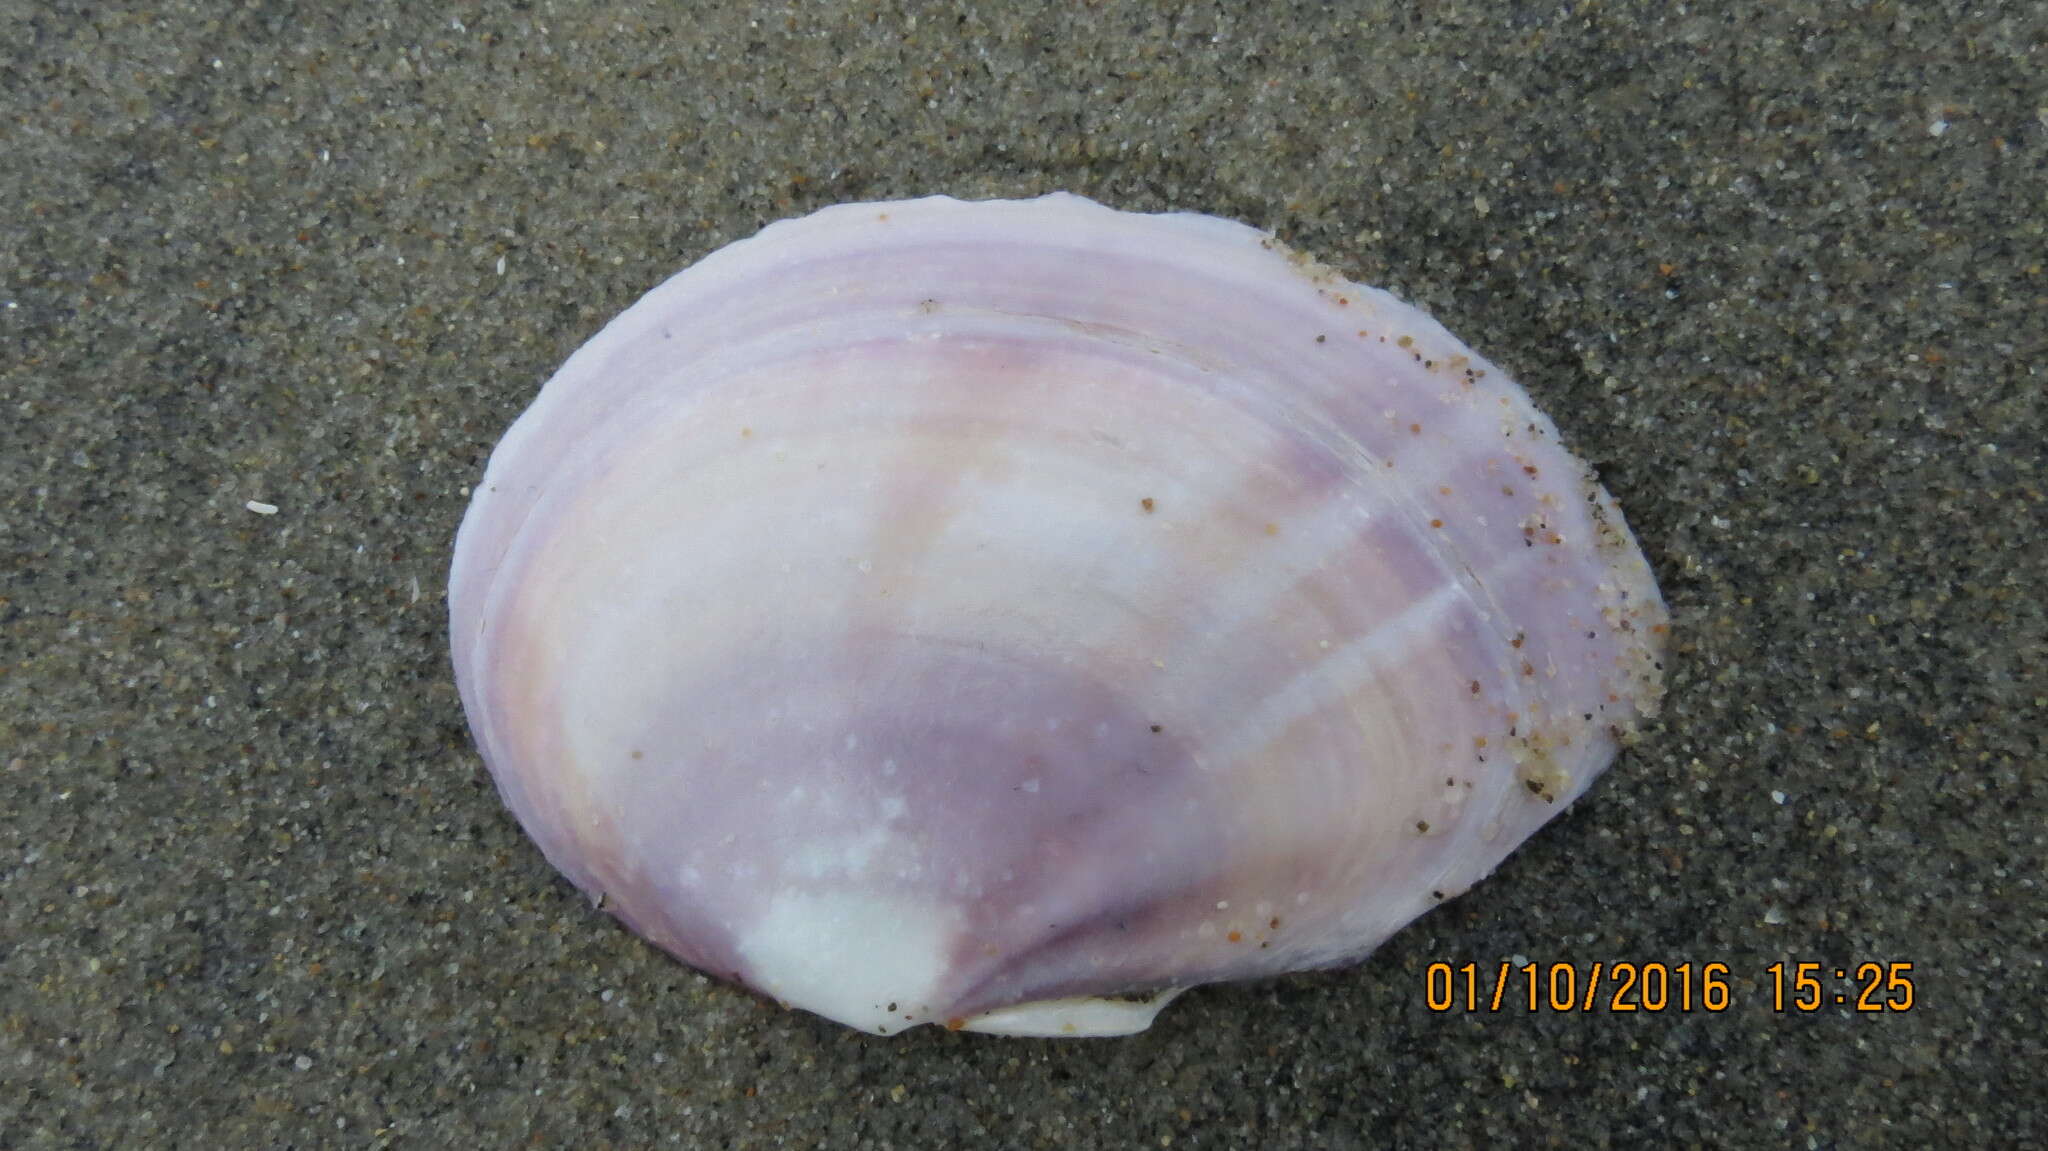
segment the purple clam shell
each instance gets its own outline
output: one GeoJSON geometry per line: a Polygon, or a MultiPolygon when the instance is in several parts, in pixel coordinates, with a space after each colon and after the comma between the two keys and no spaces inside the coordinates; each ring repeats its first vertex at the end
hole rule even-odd
{"type": "Polygon", "coordinates": [[[687,962],[788,1003],[879,1034],[926,1022],[1018,1034],[1118,1034],[1142,1029],[1178,988],[1348,962],[1472,884],[1587,788],[1658,699],[1665,613],[1649,568],[1615,505],[1517,385],[1419,311],[1307,260],[1254,229],[1208,216],[1125,214],[1068,194],[1014,202],[916,201],[835,206],[719,250],[650,292],[572,356],[495,450],[459,534],[450,585],[454,668],[476,739],[507,803],[554,864],[630,927],[687,962]]]}

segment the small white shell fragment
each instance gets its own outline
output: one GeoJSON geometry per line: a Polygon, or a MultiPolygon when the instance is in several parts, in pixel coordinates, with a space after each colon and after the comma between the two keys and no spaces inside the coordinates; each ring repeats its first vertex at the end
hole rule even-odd
{"type": "Polygon", "coordinates": [[[245,509],[258,515],[269,516],[277,514],[279,510],[277,505],[251,499],[245,502],[245,509]]]}
{"type": "Polygon", "coordinates": [[[455,673],[477,742],[508,805],[554,864],[612,915],[685,961],[781,1001],[881,1035],[926,1022],[1005,1034],[1108,1035],[1141,1031],[1180,988],[1355,961],[1416,916],[1466,890],[1586,789],[1660,697],[1665,608],[1620,510],[1517,385],[1423,314],[1236,223],[1193,214],[1139,215],[1059,194],[1029,201],[852,203],[779,224],[712,254],[649,293],[572,356],[496,448],[458,536],[449,592],[455,673]]]}

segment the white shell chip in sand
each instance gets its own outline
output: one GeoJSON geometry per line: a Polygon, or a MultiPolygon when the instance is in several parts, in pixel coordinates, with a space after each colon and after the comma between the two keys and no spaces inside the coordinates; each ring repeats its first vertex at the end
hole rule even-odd
{"type": "Polygon", "coordinates": [[[474,735],[508,805],[556,866],[633,929],[687,962],[790,1004],[878,1034],[930,1023],[1010,1034],[1121,1034],[1142,1030],[1179,988],[1355,961],[1427,909],[1465,890],[1586,789],[1659,696],[1664,611],[1649,568],[1615,505],[1517,385],[1423,314],[1236,223],[1192,214],[1138,215],[1057,194],[1032,201],[852,203],[776,225],[708,256],[632,305],[569,360],[497,446],[460,531],[450,584],[454,666],[474,735]]]}

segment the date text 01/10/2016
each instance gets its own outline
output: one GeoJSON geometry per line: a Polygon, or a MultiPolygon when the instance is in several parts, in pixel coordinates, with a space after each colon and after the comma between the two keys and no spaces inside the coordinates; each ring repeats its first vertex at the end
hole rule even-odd
{"type": "MultiPolygon", "coordinates": [[[[1732,1006],[1735,987],[1727,963],[1597,962],[1584,966],[1567,962],[1543,963],[1453,964],[1438,960],[1425,969],[1425,1001],[1429,1011],[1466,1013],[1521,1011],[1636,1013],[1678,1011],[1724,1012],[1732,1006]]],[[[1835,966],[1814,962],[1778,962],[1764,969],[1772,994],[1772,1010],[1779,1013],[1815,1013],[1830,1005],[1860,1013],[1904,1012],[1918,1002],[1911,962],[1867,962],[1835,966]]]]}

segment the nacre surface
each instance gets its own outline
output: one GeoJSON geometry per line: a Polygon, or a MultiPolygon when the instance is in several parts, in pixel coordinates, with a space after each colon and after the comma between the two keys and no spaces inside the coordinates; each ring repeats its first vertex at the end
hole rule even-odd
{"type": "Polygon", "coordinates": [[[835,206],[718,250],[650,292],[575,353],[497,446],[460,530],[450,582],[452,656],[473,734],[506,802],[552,863],[626,925],[690,964],[787,1003],[878,1034],[926,1023],[1021,1034],[1119,1034],[1141,1029],[1179,988],[1354,961],[1427,909],[1464,891],[1587,788],[1658,699],[1664,611],[1648,566],[1614,503],[1515,383],[1425,315],[1234,222],[1193,214],[1138,215],[1057,194],[1030,201],[925,200],[835,206]]]}

